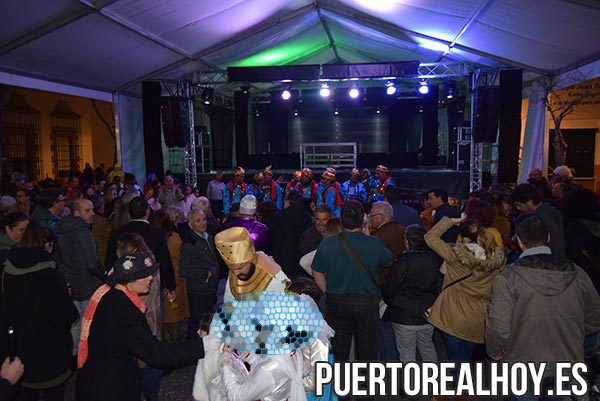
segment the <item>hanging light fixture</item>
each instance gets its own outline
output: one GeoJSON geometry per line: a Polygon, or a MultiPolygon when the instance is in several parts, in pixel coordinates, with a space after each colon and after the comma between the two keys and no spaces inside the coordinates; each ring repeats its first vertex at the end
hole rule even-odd
{"type": "Polygon", "coordinates": [[[397,89],[394,82],[393,81],[390,81],[386,82],[386,94],[392,96],[390,95],[394,95],[397,91],[397,89]]]}
{"type": "Polygon", "coordinates": [[[281,93],[281,96],[283,100],[288,100],[290,99],[292,94],[291,95],[290,87],[289,85],[285,85],[281,93]]]}
{"type": "Polygon", "coordinates": [[[426,80],[423,80],[419,82],[419,86],[418,91],[420,94],[425,95],[429,93],[429,88],[428,84],[426,80]]]}

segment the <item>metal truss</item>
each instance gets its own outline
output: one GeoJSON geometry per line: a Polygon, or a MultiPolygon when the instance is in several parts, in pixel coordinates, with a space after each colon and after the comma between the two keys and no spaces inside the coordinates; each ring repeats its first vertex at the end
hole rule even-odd
{"type": "Polygon", "coordinates": [[[220,84],[229,82],[226,71],[211,72],[207,72],[195,71],[193,79],[194,84],[203,85],[209,85],[220,84]]]}
{"type": "Polygon", "coordinates": [[[421,63],[418,68],[418,78],[425,79],[445,78],[450,77],[469,76],[469,66],[465,63],[446,63],[440,62],[438,63],[421,63]]]}
{"type": "Polygon", "coordinates": [[[194,100],[195,98],[194,87],[189,81],[174,81],[160,80],[162,87],[170,96],[181,100],[181,107],[182,121],[186,121],[183,129],[187,129],[188,133],[188,138],[184,150],[184,177],[185,183],[195,188],[197,187],[197,174],[196,151],[195,123],[194,118],[194,100]]]}
{"type": "Polygon", "coordinates": [[[471,139],[470,177],[470,192],[478,191],[483,188],[483,143],[476,143],[471,139]]]}
{"type": "MultiPolygon", "coordinates": [[[[497,143],[486,142],[484,143],[475,143],[474,140],[476,133],[471,134],[471,158],[470,181],[470,190],[471,192],[483,189],[483,172],[489,172],[493,175],[497,175],[498,155],[497,143]]],[[[476,101],[475,96],[476,88],[482,86],[493,86],[499,74],[500,69],[496,68],[479,68],[472,72],[471,79],[472,99],[471,104],[474,105],[476,101]]],[[[475,107],[471,106],[471,123],[472,127],[475,119],[475,107]]]]}

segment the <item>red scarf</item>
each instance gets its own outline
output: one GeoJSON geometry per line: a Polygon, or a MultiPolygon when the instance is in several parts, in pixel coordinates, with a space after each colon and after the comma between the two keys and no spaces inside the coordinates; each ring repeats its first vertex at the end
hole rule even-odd
{"type": "Polygon", "coordinates": [[[385,187],[388,181],[389,182],[391,180],[391,176],[388,176],[379,187],[378,189],[378,193],[380,194],[384,194],[385,190],[385,187]]]}
{"type": "MultiPolygon", "coordinates": [[[[97,308],[101,299],[111,288],[109,285],[105,284],[97,289],[89,301],[82,318],[81,328],[81,332],[78,350],[78,368],[82,368],[88,357],[88,341],[91,325],[97,308]]],[[[137,294],[130,291],[124,286],[121,284],[116,284],[114,288],[123,292],[132,303],[144,314],[146,310],[146,307],[137,294]]]]}

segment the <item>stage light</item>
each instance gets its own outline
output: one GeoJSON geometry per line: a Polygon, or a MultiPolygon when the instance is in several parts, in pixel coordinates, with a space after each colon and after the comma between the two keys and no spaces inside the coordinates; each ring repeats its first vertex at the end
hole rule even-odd
{"type": "Polygon", "coordinates": [[[380,108],[378,107],[377,106],[376,113],[376,114],[380,114],[381,112],[380,108]]]}
{"type": "Polygon", "coordinates": [[[281,93],[281,96],[283,100],[288,100],[290,99],[292,95],[290,90],[290,86],[289,85],[285,85],[284,87],[283,85],[283,89],[281,93]]]}
{"type": "Polygon", "coordinates": [[[429,89],[427,81],[423,80],[419,82],[419,87],[418,89],[419,93],[423,95],[428,94],[429,90],[429,89]]]}
{"type": "Polygon", "coordinates": [[[394,95],[397,91],[397,89],[394,83],[395,82],[389,81],[386,84],[386,91],[387,95],[394,95]]]}
{"type": "Polygon", "coordinates": [[[324,97],[328,97],[331,95],[331,91],[328,84],[322,84],[321,87],[320,92],[320,96],[324,97]]]}
{"type": "Polygon", "coordinates": [[[202,100],[205,105],[209,105],[213,102],[214,98],[214,89],[209,87],[208,87],[204,89],[203,90],[201,96],[202,96],[202,100]]]}
{"type": "Polygon", "coordinates": [[[348,93],[350,97],[350,98],[355,99],[359,97],[360,93],[359,88],[357,85],[353,84],[350,88],[348,93]]]}
{"type": "Polygon", "coordinates": [[[444,82],[444,85],[446,93],[448,99],[452,99],[454,95],[454,93],[456,89],[456,81],[449,79],[444,82]]]}
{"type": "Polygon", "coordinates": [[[243,95],[249,95],[250,93],[251,87],[248,85],[242,85],[240,88],[243,95]]]}
{"type": "Polygon", "coordinates": [[[339,112],[337,108],[336,108],[334,112],[334,115],[339,115],[339,112]]]}
{"type": "Polygon", "coordinates": [[[299,115],[297,108],[294,112],[294,116],[298,116],[298,113],[299,115]]]}

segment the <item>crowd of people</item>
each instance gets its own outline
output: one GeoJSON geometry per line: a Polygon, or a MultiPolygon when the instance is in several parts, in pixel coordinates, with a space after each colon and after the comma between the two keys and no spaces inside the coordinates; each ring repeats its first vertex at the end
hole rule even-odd
{"type": "MultiPolygon", "coordinates": [[[[440,357],[433,341],[434,331],[440,332],[448,359],[458,362],[482,359],[544,361],[551,364],[558,361],[594,360],[600,328],[600,220],[597,195],[577,185],[568,166],[558,167],[549,182],[537,168],[531,171],[527,182],[515,186],[499,185],[469,194],[462,207],[453,203],[443,188],[427,189],[418,194],[418,209],[408,205],[385,165],[377,166],[373,177],[367,169],[353,169],[348,180],[339,184],[334,167],[326,168],[318,183],[309,168],[293,173],[290,180],[275,179],[270,165],[246,184],[244,168],[236,168],[228,182],[219,171],[201,196],[197,188],[181,184],[168,172],[162,181],[152,172],[142,187],[117,164],[108,172],[88,165],[64,187],[47,180],[35,185],[16,173],[0,200],[3,215],[0,248],[2,275],[0,354],[0,390],[20,400],[61,400],[72,372],[77,370],[77,398],[83,401],[99,399],[158,400],[162,370],[198,360],[193,397],[203,401],[306,400],[311,398],[312,373],[294,367],[330,360],[438,361],[440,357]],[[228,343],[221,327],[233,327],[221,306],[259,293],[302,294],[290,301],[319,310],[320,337],[292,358],[267,360],[245,354],[228,343]],[[267,385],[277,378],[281,386],[267,385]],[[251,391],[238,391],[245,383],[251,391]]],[[[267,323],[257,321],[258,340],[268,342],[267,323]]]]}

